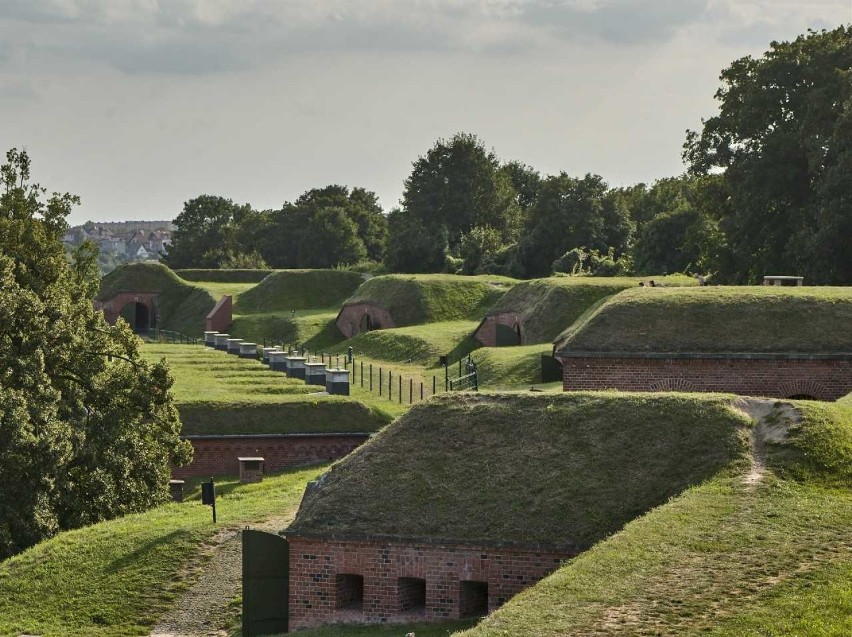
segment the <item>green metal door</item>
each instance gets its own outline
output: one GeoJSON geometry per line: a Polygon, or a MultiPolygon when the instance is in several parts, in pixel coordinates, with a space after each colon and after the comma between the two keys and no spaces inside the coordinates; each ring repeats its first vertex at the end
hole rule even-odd
{"type": "Polygon", "coordinates": [[[289,544],[286,539],[271,533],[246,529],[242,533],[243,594],[242,599],[242,637],[254,637],[288,632],[289,598],[289,544]]]}

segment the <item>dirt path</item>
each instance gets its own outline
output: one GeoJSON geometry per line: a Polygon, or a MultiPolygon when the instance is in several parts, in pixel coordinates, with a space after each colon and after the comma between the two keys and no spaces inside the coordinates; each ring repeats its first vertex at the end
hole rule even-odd
{"type": "MultiPolygon", "coordinates": [[[[198,578],[180,598],[173,609],[161,618],[151,633],[151,637],[225,637],[230,633],[225,627],[232,625],[239,613],[239,607],[233,603],[240,593],[242,568],[241,541],[239,528],[228,527],[222,529],[202,550],[210,555],[209,560],[198,565],[190,576],[198,578]]],[[[272,532],[276,532],[285,526],[291,518],[275,517],[251,528],[272,532]]]]}
{"type": "Polygon", "coordinates": [[[751,470],[743,476],[743,481],[746,486],[753,488],[761,481],[766,471],[766,461],[767,455],[766,442],[782,442],[786,437],[789,426],[801,418],[798,412],[791,404],[779,403],[778,400],[741,397],[734,402],[734,407],[756,421],[755,425],[751,431],[751,470]]]}

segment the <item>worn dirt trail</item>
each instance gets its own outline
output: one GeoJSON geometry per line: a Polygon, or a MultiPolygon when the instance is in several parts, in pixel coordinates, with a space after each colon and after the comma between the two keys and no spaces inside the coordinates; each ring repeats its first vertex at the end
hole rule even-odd
{"type": "MultiPolygon", "coordinates": [[[[226,637],[229,633],[228,626],[232,625],[239,612],[239,608],[233,604],[235,599],[240,593],[242,568],[240,528],[236,527],[225,527],[201,550],[211,556],[208,561],[202,560],[187,576],[198,579],[182,594],[172,610],[165,614],[150,633],[150,637],[226,637]]],[[[271,518],[250,528],[275,532],[285,527],[293,516],[271,518]]]]}
{"type": "Polygon", "coordinates": [[[734,407],[756,421],[755,425],[751,431],[751,470],[743,476],[743,481],[746,486],[753,488],[759,484],[766,472],[767,442],[781,442],[786,438],[789,425],[798,421],[800,416],[797,410],[790,404],[780,403],[774,399],[742,397],[736,399],[734,407]]]}

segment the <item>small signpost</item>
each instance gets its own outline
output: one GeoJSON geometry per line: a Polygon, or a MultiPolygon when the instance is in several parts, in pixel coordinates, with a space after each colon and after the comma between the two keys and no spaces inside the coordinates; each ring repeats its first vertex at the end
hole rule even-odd
{"type": "Polygon", "coordinates": [[[210,482],[201,484],[202,492],[201,491],[202,500],[202,504],[211,506],[212,508],[213,522],[216,523],[215,486],[212,476],[210,482]]]}

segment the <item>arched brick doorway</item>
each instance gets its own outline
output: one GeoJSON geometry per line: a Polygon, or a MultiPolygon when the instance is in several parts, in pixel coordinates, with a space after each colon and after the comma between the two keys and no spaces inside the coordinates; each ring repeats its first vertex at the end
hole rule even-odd
{"type": "Polygon", "coordinates": [[[119,314],[130,326],[133,331],[137,333],[142,333],[147,331],[156,327],[156,318],[146,304],[139,301],[133,301],[128,303],[120,310],[119,314]]]}

